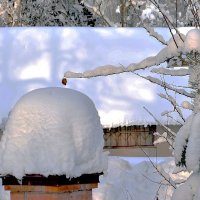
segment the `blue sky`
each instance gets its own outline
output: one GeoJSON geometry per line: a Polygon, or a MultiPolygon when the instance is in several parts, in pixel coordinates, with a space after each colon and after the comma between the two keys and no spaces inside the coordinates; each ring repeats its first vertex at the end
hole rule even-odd
{"type": "MultiPolygon", "coordinates": [[[[127,65],[130,63],[137,62],[148,56],[155,55],[163,46],[148,35],[144,29],[134,28],[70,28],[43,27],[39,28],[32,27],[30,28],[0,28],[0,94],[1,98],[0,109],[0,118],[5,117],[20,97],[29,91],[37,88],[46,87],[64,87],[61,82],[64,72],[69,70],[79,72],[97,67],[98,66],[109,64],[118,65],[127,65]]],[[[162,90],[160,88],[130,73],[115,75],[107,77],[101,77],[89,79],[69,79],[67,87],[81,91],[90,97],[94,102],[104,125],[132,122],[152,121],[152,118],[144,111],[143,106],[147,107],[150,110],[159,118],[161,112],[169,107],[167,103],[160,99],[156,94],[162,90]]],[[[164,27],[157,30],[163,34],[165,38],[169,39],[169,32],[164,27]]],[[[187,82],[187,78],[182,78],[180,82],[187,82]]],[[[185,100],[179,97],[179,101],[185,100]]]]}

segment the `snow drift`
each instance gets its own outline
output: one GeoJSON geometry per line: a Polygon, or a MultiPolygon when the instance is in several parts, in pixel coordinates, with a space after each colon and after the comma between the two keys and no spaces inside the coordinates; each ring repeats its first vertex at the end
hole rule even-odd
{"type": "Polygon", "coordinates": [[[74,90],[61,88],[45,88],[32,91],[23,96],[16,104],[11,113],[8,119],[0,145],[0,174],[4,175],[11,174],[20,179],[26,174],[40,174],[45,176],[52,175],[66,175],[66,177],[77,177],[83,174],[90,174],[104,171],[107,167],[107,158],[103,150],[103,131],[97,111],[93,103],[88,97],[81,93],[74,90]]]}

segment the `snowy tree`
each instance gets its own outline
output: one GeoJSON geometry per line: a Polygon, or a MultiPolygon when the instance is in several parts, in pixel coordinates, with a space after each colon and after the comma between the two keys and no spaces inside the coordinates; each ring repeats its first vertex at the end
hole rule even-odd
{"type": "Polygon", "coordinates": [[[143,26],[144,24],[148,24],[152,26],[166,26],[169,21],[175,26],[194,25],[194,21],[199,18],[200,13],[199,10],[199,0],[175,0],[177,1],[171,0],[167,1],[159,0],[103,0],[82,0],[87,7],[94,13],[102,18],[103,25],[114,26],[123,26],[121,27],[130,26],[128,27],[137,26],[143,26]],[[166,23],[166,17],[170,20],[166,23]]]}
{"type": "Polygon", "coordinates": [[[24,0],[2,0],[0,3],[0,25],[3,26],[67,26],[94,26],[96,20],[86,7],[77,0],[30,0],[32,1],[24,0]]]}
{"type": "MultiPolygon", "coordinates": [[[[173,144],[176,166],[184,166],[189,171],[193,172],[189,179],[176,190],[172,198],[174,200],[197,200],[200,196],[200,188],[199,186],[200,182],[199,178],[200,174],[200,134],[199,136],[200,122],[200,31],[198,26],[199,20],[194,24],[198,27],[191,30],[185,35],[180,33],[179,30],[174,27],[173,31],[169,25],[172,38],[168,41],[165,41],[163,37],[153,29],[148,27],[145,27],[148,32],[155,38],[164,45],[163,49],[154,56],[148,57],[138,63],[132,63],[127,66],[116,66],[110,65],[100,66],[93,70],[86,71],[82,73],[69,72],[69,71],[64,74],[64,79],[73,78],[90,78],[100,76],[104,76],[123,73],[127,72],[136,74],[164,88],[166,92],[165,94],[160,94],[160,97],[166,99],[172,104],[173,108],[178,114],[183,125],[179,132],[177,134],[173,132],[166,127],[167,133],[173,144]],[[189,76],[189,84],[186,86],[171,85],[164,80],[160,79],[155,76],[143,76],[139,74],[139,70],[149,68],[150,68],[152,73],[158,74],[164,76],[168,75],[173,76],[189,76]],[[191,99],[191,102],[185,101],[180,105],[176,102],[176,100],[168,91],[173,91],[190,99],[191,99]],[[182,112],[182,108],[190,109],[194,113],[187,119],[185,119],[182,112]]],[[[170,115],[172,111],[165,111],[162,115],[170,115]]]]}
{"type": "Polygon", "coordinates": [[[200,5],[198,0],[171,0],[167,1],[159,0],[86,0],[30,0],[32,1],[24,0],[0,0],[0,25],[3,26],[104,26],[127,27],[143,26],[147,24],[151,26],[167,26],[171,24],[176,27],[179,26],[191,25],[195,26],[199,21],[200,11],[200,5]]]}

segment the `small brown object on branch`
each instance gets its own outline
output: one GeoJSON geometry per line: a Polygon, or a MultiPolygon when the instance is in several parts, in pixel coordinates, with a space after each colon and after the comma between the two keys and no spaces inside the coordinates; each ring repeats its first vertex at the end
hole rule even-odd
{"type": "Polygon", "coordinates": [[[65,85],[67,84],[67,79],[65,78],[62,79],[62,84],[65,85]]]}

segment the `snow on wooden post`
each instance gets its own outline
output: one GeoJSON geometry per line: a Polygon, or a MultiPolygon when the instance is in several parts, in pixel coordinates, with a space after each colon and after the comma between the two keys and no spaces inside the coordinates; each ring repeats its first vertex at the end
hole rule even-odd
{"type": "Polygon", "coordinates": [[[3,175],[3,184],[6,190],[11,191],[11,200],[38,200],[58,200],[66,199],[77,200],[92,200],[92,188],[96,187],[99,180],[99,176],[107,167],[107,157],[103,150],[104,142],[103,135],[103,131],[97,111],[93,103],[88,97],[81,93],[70,89],[60,88],[44,88],[32,91],[22,97],[17,103],[13,109],[8,119],[6,126],[0,145],[0,174],[3,175]]]}
{"type": "Polygon", "coordinates": [[[66,176],[52,176],[46,177],[39,175],[30,175],[24,176],[20,184],[17,179],[13,176],[3,176],[3,183],[5,190],[11,191],[11,200],[32,200],[30,199],[39,200],[62,200],[66,199],[77,200],[92,200],[92,189],[97,187],[97,183],[99,182],[99,173],[95,173],[97,174],[93,174],[81,175],[80,177],[76,178],[67,179],[66,176]]]}

